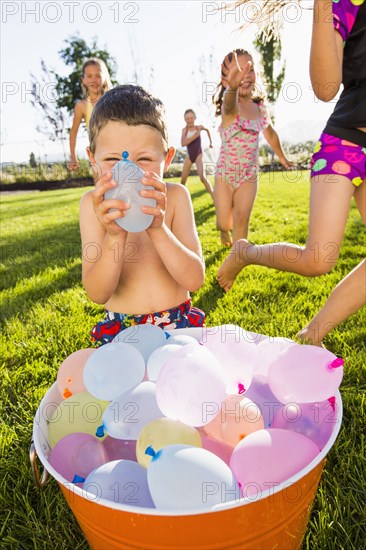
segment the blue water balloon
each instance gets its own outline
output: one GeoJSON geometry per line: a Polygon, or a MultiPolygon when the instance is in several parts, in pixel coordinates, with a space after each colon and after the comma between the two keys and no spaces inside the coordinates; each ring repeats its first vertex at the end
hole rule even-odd
{"type": "Polygon", "coordinates": [[[119,199],[127,202],[130,206],[123,217],[117,219],[116,222],[120,227],[129,232],[140,232],[146,230],[151,224],[153,219],[152,215],[142,212],[141,207],[143,206],[156,207],[156,202],[154,199],[142,197],[139,191],[148,189],[153,190],[153,186],[145,186],[140,182],[145,173],[134,163],[128,160],[128,154],[125,150],[122,154],[122,160],[115,164],[112,169],[113,179],[117,184],[113,189],[108,190],[105,194],[105,199],[119,199]]]}

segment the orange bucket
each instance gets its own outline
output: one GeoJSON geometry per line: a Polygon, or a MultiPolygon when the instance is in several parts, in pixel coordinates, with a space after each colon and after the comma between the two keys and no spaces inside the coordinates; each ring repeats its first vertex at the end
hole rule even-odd
{"type": "MultiPolygon", "coordinates": [[[[51,450],[48,439],[47,421],[58,404],[63,400],[55,383],[45,395],[35,416],[31,449],[31,459],[36,480],[41,485],[45,482],[46,472],[40,481],[36,464],[37,455],[44,467],[57,481],[88,542],[93,550],[179,550],[209,550],[220,549],[243,550],[268,550],[272,549],[293,550],[300,548],[306,529],[309,515],[325,462],[325,458],[334,443],[340,429],[342,417],[342,404],[340,394],[336,393],[337,408],[331,436],[322,451],[308,466],[286,481],[256,496],[255,500],[241,498],[218,506],[211,510],[169,511],[134,507],[101,499],[64,479],[49,463],[48,456],[51,450]]],[[[200,338],[203,329],[181,329],[179,332],[200,338]]]]}

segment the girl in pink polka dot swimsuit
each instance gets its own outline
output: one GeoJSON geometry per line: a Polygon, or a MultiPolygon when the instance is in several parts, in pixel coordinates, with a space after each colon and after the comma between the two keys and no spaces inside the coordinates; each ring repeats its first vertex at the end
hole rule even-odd
{"type": "Polygon", "coordinates": [[[222,143],[216,168],[214,198],[217,222],[217,226],[221,233],[221,240],[226,247],[232,245],[231,234],[232,229],[234,240],[247,237],[249,220],[257,190],[258,174],[258,149],[259,135],[261,131],[281,162],[287,169],[290,165],[284,154],[277,132],[273,128],[262,97],[254,97],[256,76],[251,55],[243,49],[237,49],[226,56],[222,65],[222,81],[214,98],[216,106],[216,116],[222,116],[222,122],[219,129],[222,143]]]}
{"type": "MultiPolygon", "coordinates": [[[[314,0],[313,30],[310,57],[310,76],[315,95],[323,101],[332,101],[343,83],[343,90],[314,150],[312,161],[309,226],[308,238],[303,246],[283,242],[260,245],[255,245],[242,238],[233,245],[231,253],[220,268],[218,275],[219,284],[227,291],[231,288],[238,274],[245,266],[253,264],[269,267],[310,277],[326,274],[336,265],[338,259],[350,208],[351,199],[354,198],[362,220],[366,224],[366,0],[314,0]]],[[[346,277],[339,282],[320,311],[298,334],[303,341],[320,346],[323,338],[336,326],[366,304],[366,260],[362,260],[346,277]]]]}

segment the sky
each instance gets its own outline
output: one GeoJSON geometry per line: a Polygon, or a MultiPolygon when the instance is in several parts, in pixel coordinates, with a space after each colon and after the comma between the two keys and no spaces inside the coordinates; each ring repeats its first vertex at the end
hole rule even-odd
{"type": "MultiPolygon", "coordinates": [[[[167,113],[170,144],[179,148],[181,131],[184,125],[183,113],[188,107],[197,111],[197,122],[211,127],[215,145],[219,146],[218,119],[214,119],[211,96],[220,74],[220,65],[225,55],[234,48],[241,47],[253,51],[252,43],[257,27],[251,23],[243,32],[237,29],[252,18],[249,8],[227,13],[219,9],[226,2],[190,1],[65,1],[1,1],[1,5],[1,162],[27,162],[32,151],[37,158],[52,160],[61,154],[61,145],[50,142],[35,129],[41,119],[30,102],[30,72],[39,77],[41,59],[60,74],[67,75],[67,68],[60,59],[58,53],[65,45],[64,40],[77,33],[87,41],[96,36],[98,47],[104,47],[115,57],[118,67],[116,79],[119,83],[131,82],[135,70],[139,76],[139,82],[164,102],[167,113]]],[[[282,33],[283,59],[286,63],[285,81],[275,108],[275,126],[283,140],[297,142],[307,139],[316,140],[334,106],[319,102],[312,92],[308,72],[311,32],[312,0],[304,0],[300,7],[294,0],[282,14],[284,22],[282,33]]],[[[86,157],[85,148],[88,142],[85,131],[79,130],[77,149],[80,158],[86,157]]],[[[254,7],[260,5],[260,0],[253,0],[254,7]]]]}

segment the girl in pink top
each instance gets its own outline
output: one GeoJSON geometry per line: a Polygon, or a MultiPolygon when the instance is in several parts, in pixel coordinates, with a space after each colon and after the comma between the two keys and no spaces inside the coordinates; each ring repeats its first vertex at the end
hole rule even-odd
{"type": "Polygon", "coordinates": [[[277,133],[273,127],[263,101],[263,97],[255,96],[256,77],[252,56],[246,51],[242,49],[237,49],[227,55],[222,64],[222,79],[217,92],[213,100],[216,106],[216,116],[222,116],[222,122],[219,129],[222,143],[216,169],[214,195],[217,222],[217,226],[221,234],[221,240],[224,245],[229,246],[238,239],[247,237],[249,221],[257,190],[258,180],[258,152],[259,132],[263,132],[264,137],[277,155],[281,163],[287,170],[291,163],[286,159],[277,133]]]}

